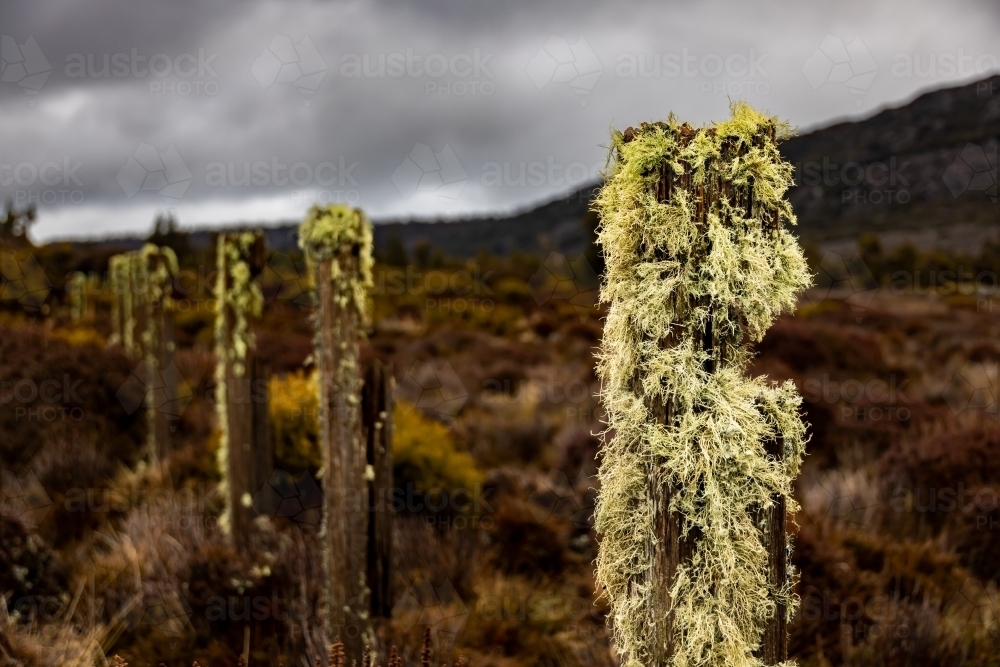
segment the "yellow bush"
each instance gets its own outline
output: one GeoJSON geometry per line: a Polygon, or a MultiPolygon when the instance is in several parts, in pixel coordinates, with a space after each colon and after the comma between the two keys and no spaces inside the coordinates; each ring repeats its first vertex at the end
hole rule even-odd
{"type": "MultiPolygon", "coordinates": [[[[393,452],[394,486],[405,489],[408,483],[417,491],[441,490],[451,493],[460,489],[473,493],[482,482],[482,474],[469,454],[458,449],[453,434],[445,424],[427,417],[409,403],[397,402],[393,414],[394,425],[393,452]]],[[[299,371],[291,374],[271,377],[269,413],[277,467],[294,470],[317,469],[323,464],[318,442],[318,404],[316,374],[299,371]]]]}
{"type": "Polygon", "coordinates": [[[272,377],[269,384],[270,396],[269,411],[276,466],[296,470],[315,469],[321,466],[322,458],[318,443],[318,399],[315,372],[307,375],[301,370],[291,374],[272,377]]]}
{"type": "Polygon", "coordinates": [[[75,346],[91,345],[102,347],[106,344],[106,340],[102,334],[93,328],[85,326],[75,326],[72,328],[62,329],[57,329],[53,330],[51,335],[68,343],[75,346]]]}
{"type": "Polygon", "coordinates": [[[440,422],[429,418],[406,402],[398,401],[393,412],[394,425],[393,450],[394,483],[397,488],[404,488],[410,482],[416,490],[425,492],[438,489],[449,493],[461,489],[473,492],[482,481],[482,475],[471,456],[457,448],[453,434],[447,426],[440,422]]]}

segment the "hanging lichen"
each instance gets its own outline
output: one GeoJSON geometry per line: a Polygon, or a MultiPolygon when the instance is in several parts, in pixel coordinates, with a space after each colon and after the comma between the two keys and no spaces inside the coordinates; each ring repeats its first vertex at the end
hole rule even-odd
{"type": "Polygon", "coordinates": [[[331,278],[336,289],[335,295],[340,308],[352,307],[363,321],[367,322],[370,305],[369,290],[372,286],[372,229],[363,212],[343,205],[332,206],[314,206],[299,227],[299,245],[304,251],[311,268],[311,273],[315,276],[315,265],[321,261],[335,259],[331,267],[333,273],[331,278]],[[346,265],[354,266],[356,257],[357,270],[345,271],[346,265]]]}
{"type": "Polygon", "coordinates": [[[796,295],[811,282],[799,245],[782,224],[796,222],[785,196],[793,170],[779,155],[775,140],[787,134],[788,127],[738,102],[730,120],[697,130],[678,124],[672,115],[665,123],[645,124],[628,136],[614,132],[605,183],[594,203],[606,268],[600,299],[610,304],[597,364],[608,421],[599,475],[601,487],[596,509],[596,527],[601,536],[596,575],[610,603],[615,647],[631,667],[651,664],[650,628],[664,621],[668,610],[657,608],[649,584],[657,535],[653,525],[657,511],[677,511],[684,517],[684,532],[694,545],[691,560],[681,563],[670,586],[673,666],[753,667],[762,664],[755,654],[767,619],[776,613],[776,602],[783,602],[790,618],[797,602],[789,584],[771,586],[768,576],[768,555],[753,510],[771,507],[775,497],[786,497],[789,511],[797,509],[790,495],[807,439],[798,409],[800,400],[791,382],[777,387],[760,378],[744,377],[752,341],[759,341],[776,316],[795,307],[796,295]],[[749,193],[750,206],[724,195],[697,202],[690,188],[676,187],[664,201],[656,190],[662,178],[687,174],[693,186],[720,181],[749,193]],[[670,488],[669,507],[659,509],[649,496],[650,486],[670,488]],[[778,438],[785,444],[782,459],[766,455],[765,442],[778,438]],[[706,328],[718,343],[704,346],[706,328]]]}
{"type": "MultiPolygon", "coordinates": [[[[329,263],[330,299],[341,312],[354,312],[359,326],[355,329],[360,336],[369,322],[370,304],[369,291],[373,284],[372,227],[361,210],[341,205],[313,207],[299,228],[299,245],[303,249],[313,282],[319,284],[319,263],[329,263]]],[[[339,340],[334,343],[340,347],[339,361],[335,381],[337,387],[346,394],[353,410],[358,411],[357,401],[360,394],[360,378],[359,361],[351,349],[358,341],[339,340]]],[[[315,346],[318,358],[323,350],[319,310],[317,310],[315,346]]]]}
{"type": "Polygon", "coordinates": [[[229,462],[229,422],[227,392],[227,367],[234,378],[241,378],[246,372],[247,353],[254,345],[254,335],[250,327],[250,317],[260,317],[263,305],[263,296],[259,285],[253,278],[248,258],[258,236],[252,232],[219,234],[217,246],[217,279],[215,293],[215,310],[216,314],[215,335],[216,347],[215,398],[219,432],[219,444],[217,452],[217,466],[220,476],[219,492],[224,503],[219,522],[220,529],[228,534],[232,527],[232,505],[230,497],[229,462]]]}

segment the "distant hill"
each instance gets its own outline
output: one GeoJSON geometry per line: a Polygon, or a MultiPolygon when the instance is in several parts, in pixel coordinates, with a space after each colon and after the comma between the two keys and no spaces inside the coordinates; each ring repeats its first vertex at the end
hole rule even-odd
{"type": "MultiPolygon", "coordinates": [[[[796,168],[796,185],[790,193],[802,237],[822,242],[851,239],[866,231],[876,231],[892,237],[936,230],[939,234],[918,236],[932,241],[951,232],[975,241],[1000,230],[1000,214],[996,205],[997,147],[1000,142],[1000,75],[976,83],[924,93],[906,105],[884,111],[861,121],[840,123],[791,138],[780,146],[784,155],[796,168]]],[[[499,255],[514,250],[537,253],[556,249],[569,255],[580,252],[589,241],[580,221],[598,184],[592,184],[570,195],[509,217],[437,223],[388,223],[377,226],[376,241],[381,247],[390,234],[396,234],[411,248],[422,239],[452,255],[469,257],[484,249],[499,255]]]]}
{"type": "Polygon", "coordinates": [[[1000,75],[980,82],[926,93],[906,105],[883,111],[863,121],[841,123],[790,139],[781,148],[787,159],[795,165],[798,186],[789,194],[804,236],[824,239],[855,235],[865,231],[892,232],[963,225],[998,228],[1000,221],[997,206],[997,147],[1000,142],[1000,75]]]}
{"type": "MultiPolygon", "coordinates": [[[[796,184],[789,195],[799,219],[799,233],[806,239],[829,243],[853,239],[866,230],[892,237],[919,235],[925,245],[956,236],[970,245],[1000,230],[1000,214],[997,207],[997,148],[1000,143],[1000,75],[979,82],[929,92],[902,106],[885,110],[865,120],[840,123],[789,139],[780,146],[787,160],[796,165],[796,184]]],[[[433,222],[381,221],[375,228],[376,249],[384,249],[388,238],[395,235],[411,250],[423,240],[450,256],[468,258],[484,251],[503,256],[515,251],[538,254],[556,251],[575,256],[590,244],[587,230],[581,223],[598,183],[594,183],[548,203],[508,216],[433,222]]],[[[294,222],[266,229],[269,247],[284,251],[296,249],[294,222]]],[[[194,245],[208,244],[211,232],[198,230],[189,236],[194,245]]],[[[110,240],[102,243],[121,245],[123,240],[110,240]]]]}

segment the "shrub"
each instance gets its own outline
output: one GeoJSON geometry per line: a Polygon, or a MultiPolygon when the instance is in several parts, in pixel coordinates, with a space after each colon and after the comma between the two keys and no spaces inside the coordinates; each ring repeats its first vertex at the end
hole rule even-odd
{"type": "Polygon", "coordinates": [[[445,424],[427,417],[408,403],[401,401],[396,403],[394,411],[393,466],[394,485],[398,488],[408,488],[408,484],[418,491],[425,492],[438,489],[450,493],[460,490],[478,489],[482,481],[482,474],[469,454],[458,449],[453,434],[445,424]]]}
{"type": "Polygon", "coordinates": [[[303,370],[282,376],[272,376],[269,386],[270,399],[269,412],[276,465],[281,468],[298,471],[317,468],[322,464],[318,441],[318,393],[315,386],[317,374],[306,375],[303,370]]]}

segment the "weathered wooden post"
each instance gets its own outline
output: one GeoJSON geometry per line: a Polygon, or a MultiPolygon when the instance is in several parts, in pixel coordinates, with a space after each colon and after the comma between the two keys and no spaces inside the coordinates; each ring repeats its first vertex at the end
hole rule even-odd
{"type": "Polygon", "coordinates": [[[148,266],[142,250],[125,253],[127,260],[129,308],[130,316],[128,324],[129,330],[127,338],[131,344],[125,348],[129,354],[136,358],[143,359],[148,339],[147,333],[149,313],[147,309],[149,298],[149,285],[148,266]]]}
{"type": "Polygon", "coordinates": [[[386,618],[390,616],[394,601],[391,596],[391,578],[393,515],[391,496],[393,479],[392,475],[393,389],[394,379],[389,365],[376,359],[366,368],[362,397],[362,420],[366,446],[366,478],[368,482],[368,529],[366,579],[370,591],[372,616],[386,618]]]}
{"type": "Polygon", "coordinates": [[[780,386],[744,375],[752,348],[780,312],[794,308],[797,294],[811,282],[799,245],[784,225],[795,223],[793,211],[784,196],[793,172],[778,154],[777,144],[787,127],[738,102],[729,121],[698,129],[671,119],[614,133],[606,182],[595,201],[606,268],[600,298],[610,304],[598,364],[609,427],[603,449],[596,523],[601,539],[596,576],[610,602],[615,645],[625,665],[696,665],[743,667],[779,664],[787,658],[786,624],[796,606],[785,534],[785,513],[797,509],[790,492],[804,451],[805,428],[798,411],[800,400],[791,382],[780,386]]]}
{"type": "Polygon", "coordinates": [[[319,442],[323,457],[324,510],[321,530],[326,578],[326,628],[328,640],[339,635],[349,655],[361,655],[365,644],[372,645],[367,567],[368,485],[366,445],[362,428],[360,344],[368,317],[368,290],[372,283],[372,230],[362,211],[344,206],[315,206],[299,228],[299,241],[312,273],[317,292],[318,308],[315,314],[315,358],[319,376],[320,433],[319,442]]]}
{"type": "Polygon", "coordinates": [[[216,404],[220,433],[217,461],[222,479],[220,486],[224,507],[219,526],[237,543],[243,543],[255,514],[252,507],[253,494],[261,488],[261,479],[270,473],[270,464],[263,461],[270,450],[270,440],[267,428],[267,395],[259,375],[266,366],[257,357],[252,321],[261,315],[263,300],[257,278],[263,270],[265,262],[264,234],[260,232],[219,233],[217,244],[216,325],[216,404]]]}
{"type": "Polygon", "coordinates": [[[180,416],[170,411],[175,409],[179,380],[174,363],[175,348],[173,306],[174,280],[179,271],[177,256],[171,248],[147,244],[140,252],[140,264],[146,289],[144,297],[146,330],[142,342],[147,392],[147,434],[150,460],[155,462],[167,455],[170,449],[171,437],[171,421],[180,416]]]}

